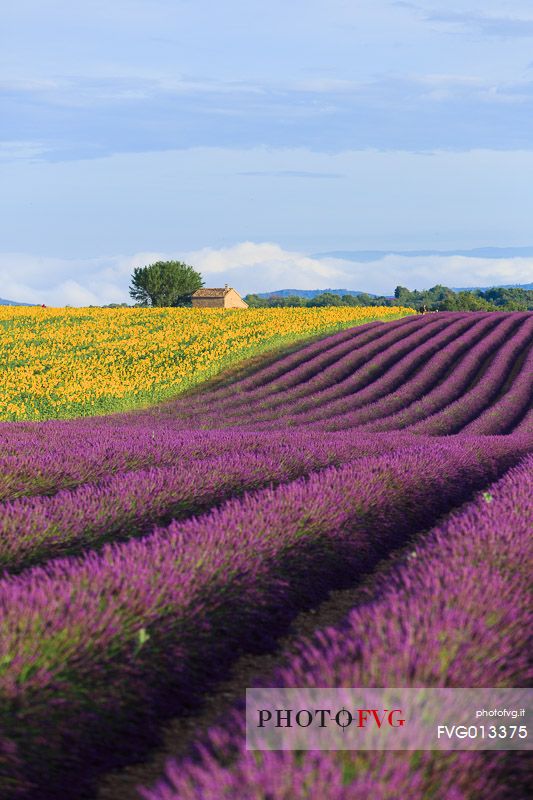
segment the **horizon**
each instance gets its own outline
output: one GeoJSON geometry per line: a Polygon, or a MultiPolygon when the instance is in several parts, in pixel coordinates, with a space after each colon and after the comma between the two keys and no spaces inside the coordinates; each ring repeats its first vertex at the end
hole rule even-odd
{"type": "MultiPolygon", "coordinates": [[[[239,293],[241,297],[245,298],[251,295],[266,298],[276,296],[300,296],[316,295],[329,292],[339,294],[343,292],[351,294],[367,294],[373,297],[383,297],[387,299],[394,299],[394,292],[377,294],[367,292],[363,289],[324,287],[326,288],[314,289],[284,288],[272,290],[268,292],[259,292],[239,293]]],[[[483,286],[453,287],[445,287],[455,292],[472,291],[485,291],[498,288],[519,288],[533,290],[533,282],[525,284],[512,284],[483,286]]],[[[26,303],[8,298],[0,297],[0,305],[26,306],[39,305],[41,304],[26,303]]],[[[120,305],[127,305],[132,308],[136,307],[129,297],[130,303],[124,302],[120,305]]],[[[420,290],[419,287],[404,287],[411,291],[416,290],[420,290]]],[[[110,304],[100,304],[100,306],[106,306],[110,304]]],[[[49,306],[61,308],[65,306],[49,306]]],[[[433,287],[425,287],[430,289],[437,285],[436,283],[433,287]]],[[[112,305],[118,305],[118,303],[112,303],[112,305]]],[[[92,303],[89,307],[95,307],[92,303]]],[[[70,307],[69,303],[66,307],[70,307]]]]}
{"type": "Polygon", "coordinates": [[[0,276],[3,297],[23,302],[76,306],[129,301],[128,286],[132,268],[172,257],[192,264],[207,280],[232,283],[242,294],[273,291],[286,284],[321,290],[334,283],[377,294],[388,294],[399,284],[422,289],[437,284],[480,287],[531,282],[533,275],[530,223],[533,207],[529,176],[533,169],[533,10],[527,0],[485,0],[418,0],[411,2],[384,0],[247,3],[231,0],[221,9],[204,0],[119,0],[111,6],[100,0],[82,8],[60,0],[45,8],[35,0],[23,0],[4,12],[2,42],[0,177],[2,182],[0,276]],[[343,256],[358,250],[358,261],[343,256]]]}

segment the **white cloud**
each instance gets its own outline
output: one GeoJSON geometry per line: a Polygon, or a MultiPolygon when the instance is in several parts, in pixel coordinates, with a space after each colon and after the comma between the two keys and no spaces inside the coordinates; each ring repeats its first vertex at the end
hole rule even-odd
{"type": "Polygon", "coordinates": [[[413,289],[422,289],[441,284],[453,287],[470,286],[488,286],[500,284],[523,283],[530,282],[533,274],[533,258],[509,258],[505,259],[477,258],[462,256],[429,256],[409,257],[397,255],[391,255],[377,261],[366,264],[354,264],[355,269],[361,279],[367,271],[367,280],[364,286],[370,291],[389,293],[396,285],[401,284],[413,289]],[[372,270],[372,274],[368,275],[368,269],[372,270]]]}
{"type": "Polygon", "coordinates": [[[84,306],[129,301],[128,290],[129,280],[134,267],[172,258],[190,263],[201,272],[207,285],[219,286],[228,283],[242,293],[269,291],[285,288],[306,289],[344,288],[390,295],[398,284],[421,289],[440,283],[450,286],[483,286],[530,282],[533,275],[533,258],[476,258],[461,256],[415,256],[390,255],[371,262],[359,262],[330,257],[312,258],[301,252],[286,250],[274,243],[243,242],[222,249],[209,248],[181,253],[140,252],[130,256],[117,256],[83,260],[43,258],[22,254],[0,254],[0,293],[3,298],[39,304],[84,306]]]}
{"type": "Polygon", "coordinates": [[[239,273],[248,270],[254,270],[254,274],[260,273],[256,280],[269,280],[273,276],[282,281],[300,280],[307,283],[326,278],[332,278],[343,273],[333,264],[326,263],[325,259],[313,259],[304,254],[285,250],[275,243],[261,243],[245,242],[227,248],[217,249],[207,248],[185,254],[186,258],[207,276],[211,275],[239,273]]]}
{"type": "Polygon", "coordinates": [[[125,268],[120,258],[84,259],[66,259],[46,258],[20,253],[0,253],[0,295],[5,299],[52,306],[72,305],[77,306],[97,305],[128,300],[123,286],[131,272],[131,267],[125,268]]]}
{"type": "Polygon", "coordinates": [[[391,294],[397,284],[403,284],[413,288],[428,288],[438,283],[454,286],[478,285],[483,286],[500,283],[520,283],[530,281],[533,274],[533,259],[523,258],[491,259],[456,256],[436,256],[410,257],[390,255],[373,262],[359,262],[330,257],[312,258],[301,252],[286,250],[274,243],[244,242],[227,248],[217,249],[207,248],[182,254],[182,258],[200,270],[208,282],[232,283],[242,292],[267,291],[284,288],[342,288],[366,290],[375,293],[391,294]]]}

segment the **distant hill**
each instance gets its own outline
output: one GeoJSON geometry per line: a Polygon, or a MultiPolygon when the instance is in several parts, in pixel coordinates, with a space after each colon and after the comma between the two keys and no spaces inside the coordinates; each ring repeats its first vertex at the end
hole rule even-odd
{"type": "Polygon", "coordinates": [[[0,305],[19,306],[34,306],[35,304],[20,302],[2,298],[0,298],[0,305]]]}
{"type": "MultiPolygon", "coordinates": [[[[326,292],[340,296],[347,295],[358,296],[362,294],[367,294],[371,297],[375,297],[382,296],[359,290],[337,289],[317,289],[313,290],[293,289],[284,289],[270,292],[258,293],[257,296],[261,298],[297,296],[310,299],[326,292]]],[[[475,291],[477,290],[486,291],[490,288],[519,288],[525,290],[533,290],[533,283],[525,284],[498,284],[487,287],[451,287],[453,292],[470,291],[475,291]]],[[[392,294],[385,296],[392,297],[392,294]]]]}
{"type": "MultiPolygon", "coordinates": [[[[270,292],[260,293],[257,296],[261,298],[297,296],[311,299],[319,295],[327,292],[328,293],[340,296],[345,295],[358,296],[366,292],[361,291],[344,289],[319,289],[313,290],[291,289],[284,289],[270,292]]],[[[369,293],[371,297],[376,297],[379,295],[371,294],[369,293]]]]}
{"type": "Polygon", "coordinates": [[[496,259],[503,258],[533,258],[533,246],[503,248],[499,247],[483,247],[471,249],[459,250],[401,250],[397,249],[385,250],[332,251],[312,254],[311,258],[323,258],[327,257],[362,262],[369,262],[379,260],[389,255],[398,255],[406,257],[443,256],[465,256],[463,257],[496,259]]]}
{"type": "Polygon", "coordinates": [[[525,284],[499,284],[493,285],[489,287],[471,287],[453,288],[452,286],[452,291],[458,292],[463,291],[474,291],[478,290],[485,291],[492,288],[516,288],[526,290],[533,290],[533,283],[529,283],[525,284]]]}

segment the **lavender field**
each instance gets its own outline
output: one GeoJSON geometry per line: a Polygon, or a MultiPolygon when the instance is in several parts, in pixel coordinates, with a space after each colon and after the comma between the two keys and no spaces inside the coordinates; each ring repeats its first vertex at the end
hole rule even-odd
{"type": "MultiPolygon", "coordinates": [[[[0,428],[0,777],[0,798],[97,798],[102,775],[144,759],[156,748],[164,721],[200,708],[241,655],[271,653],[301,613],[320,607],[331,592],[365,585],[357,604],[339,623],[301,639],[290,653],[279,649],[277,669],[257,675],[263,686],[378,686],[513,687],[530,685],[533,673],[527,651],[532,619],[531,591],[533,501],[533,318],[531,313],[437,313],[347,329],[247,369],[243,367],[150,410],[69,421],[1,423],[0,428]]],[[[242,702],[235,703],[226,720],[191,741],[191,756],[170,761],[165,772],[128,796],[153,800],[237,798],[260,800],[379,798],[505,799],[525,797],[526,771],[522,755],[367,753],[248,753],[244,748],[242,702]]]]}

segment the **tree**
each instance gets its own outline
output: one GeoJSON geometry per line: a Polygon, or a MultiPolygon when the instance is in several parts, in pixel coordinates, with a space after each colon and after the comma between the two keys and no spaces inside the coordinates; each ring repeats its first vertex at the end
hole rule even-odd
{"type": "Polygon", "coordinates": [[[248,294],[243,298],[250,308],[265,308],[269,306],[267,298],[262,298],[255,294],[248,294]]]}
{"type": "Polygon", "coordinates": [[[397,299],[402,299],[402,298],[410,295],[411,294],[410,290],[405,287],[399,285],[395,287],[394,296],[397,299]]]}
{"type": "Polygon", "coordinates": [[[465,291],[454,293],[440,304],[440,310],[457,311],[491,311],[498,310],[497,306],[483,298],[483,296],[479,296],[470,291],[465,291]]]}
{"type": "Polygon", "coordinates": [[[350,307],[358,307],[362,306],[362,304],[359,296],[349,295],[342,295],[341,300],[344,305],[350,307]]]}
{"type": "Polygon", "coordinates": [[[343,302],[339,296],[329,292],[323,292],[313,298],[311,305],[317,307],[343,306],[343,302]]]}
{"type": "Polygon", "coordinates": [[[164,307],[189,305],[193,293],[204,285],[202,277],[193,267],[178,261],[159,261],[147,266],[135,268],[133,273],[129,292],[131,297],[135,300],[137,305],[144,306],[164,307]]]}

